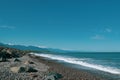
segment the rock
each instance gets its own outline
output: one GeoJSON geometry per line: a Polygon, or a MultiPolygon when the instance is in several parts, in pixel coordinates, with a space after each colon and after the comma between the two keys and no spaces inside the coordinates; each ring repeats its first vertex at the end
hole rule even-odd
{"type": "Polygon", "coordinates": [[[11,52],[9,49],[5,51],[7,52],[5,53],[12,54],[12,50],[11,52]]]}
{"type": "Polygon", "coordinates": [[[63,77],[61,76],[63,75],[56,73],[49,73],[45,78],[45,80],[58,80],[63,77]]]}
{"type": "Polygon", "coordinates": [[[11,58],[11,52],[5,49],[4,48],[1,52],[1,57],[10,58],[11,58]]]}
{"type": "Polygon", "coordinates": [[[11,71],[16,73],[29,72],[37,72],[37,70],[31,67],[13,67],[12,66],[11,71]]]}
{"type": "Polygon", "coordinates": [[[31,67],[26,67],[26,72],[37,72],[37,70],[31,67]]]}
{"type": "Polygon", "coordinates": [[[1,57],[0,61],[3,62],[7,61],[5,57],[1,57]]]}
{"type": "Polygon", "coordinates": [[[20,61],[17,57],[16,59],[15,57],[14,62],[20,62],[20,61]]]}
{"type": "Polygon", "coordinates": [[[32,73],[32,74],[29,75],[34,78],[38,77],[38,75],[32,73]]]}
{"type": "Polygon", "coordinates": [[[27,61],[23,64],[27,64],[25,65],[30,64],[34,64],[34,62],[28,61],[27,61]]]}
{"type": "Polygon", "coordinates": [[[56,76],[50,75],[52,76],[48,76],[44,79],[47,80],[59,80],[54,77],[56,76]]]}
{"type": "Polygon", "coordinates": [[[7,61],[6,53],[5,50],[2,50],[0,56],[0,61],[3,62],[7,61]]]}
{"type": "Polygon", "coordinates": [[[17,73],[26,72],[26,71],[25,67],[13,67],[12,66],[11,71],[17,73]]]}
{"type": "Polygon", "coordinates": [[[12,48],[4,47],[0,46],[0,59],[4,53],[6,56],[6,58],[18,58],[23,56],[27,54],[29,51],[25,51],[12,48]]]}

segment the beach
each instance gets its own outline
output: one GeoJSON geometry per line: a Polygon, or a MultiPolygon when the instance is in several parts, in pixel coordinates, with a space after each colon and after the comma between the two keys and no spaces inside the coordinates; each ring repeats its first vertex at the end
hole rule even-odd
{"type": "MultiPolygon", "coordinates": [[[[48,60],[42,57],[38,56],[33,56],[29,55],[30,57],[36,61],[43,63],[49,66],[48,72],[56,72],[62,74],[63,78],[59,79],[62,80],[115,80],[113,79],[111,78],[106,76],[94,74],[86,70],[81,69],[80,71],[80,69],[76,69],[71,67],[66,66],[57,62],[53,60],[48,60]]],[[[116,80],[118,79],[114,79],[116,80]]]]}
{"type": "Polygon", "coordinates": [[[74,68],[70,66],[67,66],[63,64],[58,62],[55,60],[46,59],[45,57],[37,56],[33,53],[28,52],[15,49],[0,47],[0,80],[120,80],[120,79],[114,79],[110,77],[102,75],[96,74],[93,73],[87,70],[80,69],[74,68]]]}
{"type": "Polygon", "coordinates": [[[10,59],[6,62],[0,62],[0,80],[43,80],[45,79],[45,75],[46,75],[51,72],[55,72],[61,74],[63,77],[60,79],[58,80],[108,80],[106,79],[102,79],[101,77],[93,75],[87,72],[83,71],[82,71],[68,67],[63,66],[62,64],[56,63],[57,62],[47,60],[41,57],[30,55],[26,55],[20,58],[17,58],[22,62],[14,62],[14,58],[12,59],[10,59]],[[38,72],[29,72],[31,73],[25,72],[21,72],[21,73],[14,71],[16,70],[12,71],[11,72],[11,68],[14,67],[19,67],[22,66],[30,66],[36,69],[37,69],[38,72]],[[35,63],[33,64],[29,64],[27,63],[25,64],[26,61],[31,61],[35,63]]]}

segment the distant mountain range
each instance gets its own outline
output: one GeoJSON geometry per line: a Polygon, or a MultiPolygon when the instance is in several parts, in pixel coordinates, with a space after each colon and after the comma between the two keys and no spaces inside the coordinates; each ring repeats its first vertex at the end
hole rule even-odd
{"type": "Polygon", "coordinates": [[[22,50],[28,50],[42,52],[57,52],[62,53],[71,52],[67,50],[56,49],[50,48],[43,48],[35,46],[31,46],[19,45],[12,45],[8,44],[0,43],[0,46],[8,47],[22,50]]]}

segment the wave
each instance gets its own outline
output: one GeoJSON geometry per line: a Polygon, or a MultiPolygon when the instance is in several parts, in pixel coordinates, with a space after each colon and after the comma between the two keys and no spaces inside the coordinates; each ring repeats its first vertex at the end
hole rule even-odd
{"type": "Polygon", "coordinates": [[[35,54],[36,56],[40,56],[52,59],[57,60],[58,60],[69,63],[83,66],[95,69],[106,72],[113,74],[120,74],[120,69],[117,69],[113,67],[105,66],[96,64],[92,63],[94,64],[84,61],[84,57],[83,59],[73,58],[68,57],[64,56],[65,57],[56,55],[48,54],[40,54],[36,53],[32,53],[30,54],[35,54]]]}

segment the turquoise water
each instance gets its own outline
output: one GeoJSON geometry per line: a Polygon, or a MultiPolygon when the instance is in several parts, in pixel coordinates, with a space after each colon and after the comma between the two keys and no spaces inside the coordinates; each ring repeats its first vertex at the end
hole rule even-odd
{"type": "Polygon", "coordinates": [[[78,66],[78,67],[81,66],[92,69],[97,70],[108,73],[118,75],[120,75],[120,53],[111,52],[107,53],[109,52],[93,52],[95,53],[89,52],[81,52],[79,53],[59,53],[43,54],[37,54],[37,55],[51,59],[57,60],[60,61],[71,64],[74,64],[78,66]]]}

